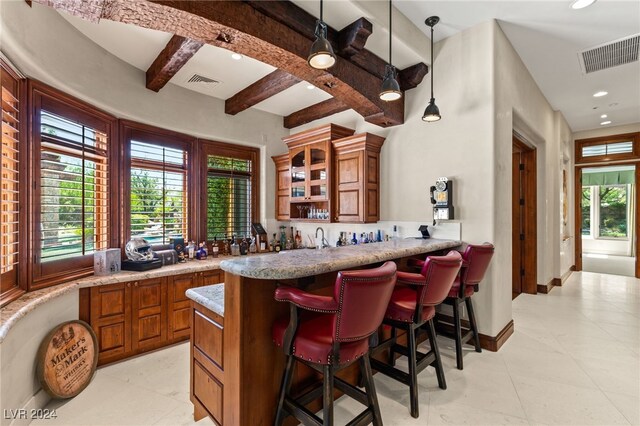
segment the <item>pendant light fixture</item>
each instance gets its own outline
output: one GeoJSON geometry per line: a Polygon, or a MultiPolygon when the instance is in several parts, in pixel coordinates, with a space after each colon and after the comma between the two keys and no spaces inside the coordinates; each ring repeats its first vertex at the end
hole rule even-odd
{"type": "Polygon", "coordinates": [[[431,98],[429,103],[424,112],[422,119],[423,121],[430,122],[437,121],[441,119],[439,109],[435,103],[435,99],[433,93],[433,72],[434,68],[433,63],[433,42],[433,28],[439,21],[439,17],[435,16],[431,16],[425,20],[425,24],[431,28],[431,93],[431,98]]]}
{"type": "Polygon", "coordinates": [[[316,24],[315,33],[316,39],[313,43],[308,58],[308,62],[311,67],[317,69],[325,69],[329,68],[335,64],[336,58],[331,45],[327,39],[327,26],[323,20],[323,0],[320,0],[320,17],[316,24]]]}
{"type": "Polygon", "coordinates": [[[385,73],[381,89],[379,96],[382,101],[394,101],[399,99],[403,96],[397,79],[397,73],[396,69],[392,64],[392,0],[389,0],[389,62],[385,67],[385,73]]]}

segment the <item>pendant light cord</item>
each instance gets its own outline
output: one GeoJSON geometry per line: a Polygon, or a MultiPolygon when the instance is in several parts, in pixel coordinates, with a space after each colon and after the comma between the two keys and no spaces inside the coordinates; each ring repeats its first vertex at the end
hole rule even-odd
{"type": "Polygon", "coordinates": [[[389,0],[389,65],[392,66],[392,0],[389,0]]]}
{"type": "Polygon", "coordinates": [[[320,20],[323,21],[323,0],[320,0],[320,20]]]}
{"type": "Polygon", "coordinates": [[[433,63],[433,33],[434,35],[433,24],[431,27],[431,99],[433,99],[433,72],[434,68],[433,63]]]}

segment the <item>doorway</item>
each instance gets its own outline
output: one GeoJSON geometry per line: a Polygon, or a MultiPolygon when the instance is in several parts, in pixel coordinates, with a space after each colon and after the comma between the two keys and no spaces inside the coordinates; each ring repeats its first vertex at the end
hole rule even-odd
{"type": "Polygon", "coordinates": [[[512,300],[522,293],[537,294],[536,276],[537,272],[537,200],[536,191],[537,187],[536,162],[536,149],[527,145],[514,134],[513,140],[512,159],[512,300]]]}
{"type": "Polygon", "coordinates": [[[580,167],[579,172],[580,191],[578,195],[580,202],[580,228],[582,263],[582,270],[586,271],[635,277],[637,251],[635,241],[637,237],[636,208],[636,172],[637,164],[619,164],[614,165],[591,167],[580,167]]]}

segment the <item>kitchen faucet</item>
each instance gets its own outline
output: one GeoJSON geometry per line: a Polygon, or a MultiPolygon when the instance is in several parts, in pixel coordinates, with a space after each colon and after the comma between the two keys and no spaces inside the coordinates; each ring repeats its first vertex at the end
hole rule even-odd
{"type": "Polygon", "coordinates": [[[321,248],[325,248],[329,247],[328,241],[326,240],[324,231],[322,227],[318,227],[316,230],[315,237],[317,241],[318,235],[318,231],[321,231],[321,248]]]}

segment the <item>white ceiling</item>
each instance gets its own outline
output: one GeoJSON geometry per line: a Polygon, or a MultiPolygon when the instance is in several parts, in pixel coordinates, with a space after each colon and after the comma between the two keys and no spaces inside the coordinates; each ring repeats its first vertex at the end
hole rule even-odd
{"type": "MultiPolygon", "coordinates": [[[[576,11],[570,8],[570,0],[527,1],[523,0],[498,1],[394,0],[394,6],[428,36],[429,28],[424,25],[424,18],[433,15],[439,15],[442,21],[434,28],[436,41],[491,19],[496,19],[554,109],[562,111],[573,131],[600,128],[600,114],[607,114],[612,126],[640,122],[640,66],[638,62],[585,75],[581,71],[578,59],[578,51],[640,32],[640,2],[600,0],[588,8],[576,11]],[[591,94],[601,90],[609,91],[609,95],[594,99],[591,94]]],[[[274,70],[271,66],[246,57],[238,61],[231,59],[231,51],[206,45],[172,78],[171,83],[222,99],[226,99],[274,70]],[[195,73],[220,81],[215,87],[185,82],[195,73]]],[[[95,24],[61,13],[69,23],[106,50],[144,72],[170,39],[170,34],[109,21],[95,24]]],[[[374,31],[367,41],[367,48],[386,60],[388,42],[386,2],[374,0],[332,0],[325,2],[325,19],[332,27],[340,29],[363,15],[374,24],[374,31]]],[[[329,94],[319,89],[308,90],[306,82],[302,82],[258,104],[255,108],[283,116],[329,98],[329,94]]],[[[394,65],[401,69],[421,61],[428,51],[428,39],[420,37],[405,41],[394,38],[394,65]]],[[[411,34],[412,24],[396,12],[394,16],[394,34],[411,34]]],[[[294,0],[296,4],[315,16],[319,13],[317,0],[294,0]]]]}
{"type": "Polygon", "coordinates": [[[585,9],[575,10],[570,8],[571,0],[521,1],[418,1],[398,0],[393,4],[426,34],[430,34],[430,28],[423,23],[427,16],[436,15],[442,19],[434,29],[435,42],[463,30],[492,19],[496,19],[552,107],[562,112],[574,132],[600,128],[601,114],[607,114],[612,126],[640,122],[640,63],[636,62],[584,75],[581,70],[578,53],[584,50],[628,36],[640,33],[640,1],[614,1],[600,0],[585,9]],[[599,98],[591,96],[598,91],[608,91],[609,95],[599,98]]]}

